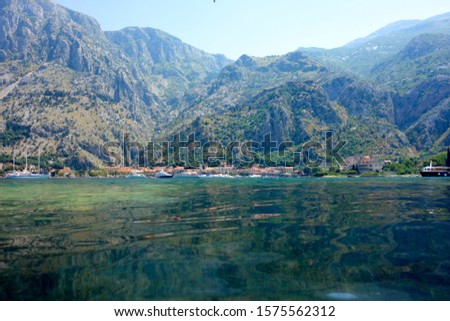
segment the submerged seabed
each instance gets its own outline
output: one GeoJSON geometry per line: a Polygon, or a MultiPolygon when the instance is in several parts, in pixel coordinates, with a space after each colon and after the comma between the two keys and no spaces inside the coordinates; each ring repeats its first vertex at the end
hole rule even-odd
{"type": "Polygon", "coordinates": [[[233,179],[113,180],[90,180],[0,181],[0,299],[9,300],[450,300],[450,180],[411,178],[358,179],[233,179]]]}

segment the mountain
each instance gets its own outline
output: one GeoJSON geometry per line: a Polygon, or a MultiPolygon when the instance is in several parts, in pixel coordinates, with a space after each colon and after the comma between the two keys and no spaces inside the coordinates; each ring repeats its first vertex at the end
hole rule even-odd
{"type": "MultiPolygon", "coordinates": [[[[181,113],[183,118],[191,116],[194,117],[205,115],[212,113],[219,113],[234,108],[256,94],[267,88],[271,88],[293,80],[309,80],[316,76],[321,69],[317,62],[300,53],[294,52],[283,56],[274,56],[261,58],[244,55],[239,58],[236,62],[228,65],[222,69],[218,76],[207,85],[207,90],[194,101],[181,113]]],[[[180,123],[176,119],[175,123],[180,123]]]]}
{"type": "MultiPolygon", "coordinates": [[[[184,43],[178,39],[158,30],[150,29],[129,28],[116,32],[103,33],[95,19],[60,6],[49,0],[0,0],[0,97],[2,101],[0,112],[5,118],[10,133],[21,127],[25,139],[34,140],[30,150],[39,148],[48,153],[59,153],[66,157],[76,157],[89,158],[91,163],[98,161],[99,147],[103,142],[120,139],[124,133],[129,133],[146,142],[152,136],[159,124],[167,120],[167,114],[182,101],[189,101],[189,95],[195,94],[193,88],[214,77],[230,61],[221,55],[211,55],[184,43]]],[[[17,148],[23,152],[25,148],[23,144],[17,148]]]]}
{"type": "Polygon", "coordinates": [[[431,150],[438,151],[444,146],[448,145],[450,140],[448,109],[450,93],[450,67],[449,63],[450,51],[450,12],[424,20],[400,21],[387,26],[364,38],[356,40],[340,48],[329,50],[310,48],[300,50],[328,67],[353,73],[366,80],[392,91],[395,114],[394,124],[405,133],[412,145],[418,150],[431,150]]]}
{"type": "Polygon", "coordinates": [[[293,52],[283,56],[259,58],[244,55],[234,63],[224,68],[216,80],[211,83],[206,94],[202,95],[171,124],[162,132],[161,139],[168,139],[180,133],[185,137],[191,133],[196,133],[196,138],[204,142],[211,140],[223,142],[240,141],[261,141],[266,133],[271,133],[272,140],[277,142],[292,141],[295,147],[311,140],[322,142],[324,131],[334,131],[339,139],[349,141],[345,153],[348,157],[352,154],[369,153],[380,155],[408,154],[410,146],[407,137],[395,126],[395,109],[392,92],[348,74],[338,73],[321,66],[318,62],[299,52],[293,52]]]}
{"type": "Polygon", "coordinates": [[[203,83],[212,80],[220,71],[223,67],[232,62],[223,55],[214,55],[206,53],[194,47],[184,43],[179,39],[168,34],[162,31],[150,28],[143,28],[131,27],[118,31],[105,33],[106,37],[121,50],[132,63],[139,67],[140,77],[146,80],[153,85],[158,93],[170,107],[178,107],[187,94],[203,83]]]}
{"type": "Polygon", "coordinates": [[[358,48],[359,46],[363,46],[372,41],[379,41],[380,38],[388,38],[390,37],[397,38],[396,35],[400,32],[416,26],[422,22],[421,20],[403,20],[392,23],[374,32],[366,37],[354,40],[344,46],[350,48],[358,48]]]}
{"type": "Polygon", "coordinates": [[[382,62],[374,66],[371,72],[372,77],[380,84],[396,90],[399,94],[396,100],[396,124],[407,134],[412,144],[420,150],[434,149],[439,151],[439,146],[448,145],[450,141],[450,107],[449,103],[450,99],[450,35],[436,34],[423,34],[412,39],[403,50],[382,62]]]}
{"type": "Polygon", "coordinates": [[[117,52],[110,46],[99,25],[94,19],[82,14],[60,7],[51,1],[43,0],[26,1],[18,0],[1,0],[0,5],[1,14],[0,19],[0,62],[18,60],[36,64],[53,61],[66,65],[74,70],[83,72],[94,71],[98,73],[100,68],[108,64],[117,52]]]}
{"type": "Polygon", "coordinates": [[[450,35],[450,13],[447,13],[424,20],[411,20],[396,22],[381,29],[364,38],[355,40],[344,46],[339,48],[329,50],[317,48],[300,48],[299,51],[302,51],[315,58],[320,62],[326,65],[346,70],[360,75],[364,77],[369,74],[374,65],[380,63],[386,59],[402,50],[412,39],[423,34],[445,34],[450,35]]]}
{"type": "Polygon", "coordinates": [[[0,136],[4,152],[11,153],[12,146],[23,155],[28,144],[30,154],[37,154],[37,149],[76,168],[97,167],[104,158],[99,148],[107,141],[121,141],[124,135],[141,142],[170,140],[179,133],[185,137],[193,132],[203,142],[218,140],[223,143],[239,140],[261,141],[268,132],[276,142],[292,141],[294,151],[310,140],[323,143],[324,131],[335,131],[335,139],[348,142],[341,154],[348,156],[362,154],[382,157],[392,157],[436,150],[450,143],[449,118],[450,85],[449,64],[449,14],[420,21],[403,21],[388,26],[369,36],[334,50],[304,49],[279,56],[255,57],[243,55],[234,63],[222,55],[210,54],[187,44],[163,31],[150,28],[129,27],[118,31],[103,32],[94,19],[58,5],[51,0],[0,0],[0,115],[6,123],[6,130],[0,136]]]}
{"type": "Polygon", "coordinates": [[[450,54],[450,35],[436,34],[423,34],[412,39],[401,51],[373,67],[371,71],[371,75],[378,83],[403,92],[414,88],[426,79],[441,76],[450,76],[450,64],[449,60],[450,54]]]}

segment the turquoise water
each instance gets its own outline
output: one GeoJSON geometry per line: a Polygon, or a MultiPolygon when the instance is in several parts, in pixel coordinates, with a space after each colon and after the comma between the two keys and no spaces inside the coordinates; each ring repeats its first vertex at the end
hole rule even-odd
{"type": "Polygon", "coordinates": [[[0,180],[0,299],[5,300],[337,300],[450,300],[450,180],[413,178],[343,179],[212,179],[134,180],[130,179],[52,180],[0,180]]]}

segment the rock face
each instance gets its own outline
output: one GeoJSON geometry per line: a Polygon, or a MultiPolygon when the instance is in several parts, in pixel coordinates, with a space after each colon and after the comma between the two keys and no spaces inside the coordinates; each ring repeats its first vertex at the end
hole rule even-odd
{"type": "Polygon", "coordinates": [[[234,63],[224,56],[206,53],[160,30],[132,27],[112,32],[103,32],[95,19],[60,6],[49,0],[0,0],[0,113],[7,126],[6,134],[0,134],[2,145],[24,149],[25,143],[42,151],[68,160],[68,165],[89,167],[97,164],[101,156],[100,147],[104,142],[121,140],[125,133],[142,142],[154,139],[169,139],[179,133],[188,134],[194,131],[201,140],[261,140],[269,131],[275,141],[289,141],[299,146],[306,141],[323,139],[323,131],[334,130],[339,138],[347,140],[347,154],[405,155],[412,150],[432,150],[450,144],[449,113],[450,76],[449,58],[448,14],[427,20],[398,23],[336,51],[303,50],[284,55],[260,58],[243,55],[234,63]],[[369,43],[391,48],[366,55],[362,54],[369,43]],[[358,52],[349,60],[342,60],[342,52],[358,52]],[[350,72],[354,66],[361,66],[358,77],[350,72]],[[386,46],[385,39],[396,42],[396,48],[386,46]],[[443,34],[423,34],[440,29],[443,34]]]}
{"type": "Polygon", "coordinates": [[[372,74],[378,82],[400,92],[395,99],[395,113],[396,123],[400,129],[404,130],[414,146],[420,150],[437,149],[443,145],[448,145],[450,132],[449,127],[450,71],[450,35],[436,34],[424,34],[415,38],[401,51],[384,62],[375,66],[372,70],[372,74]]]}
{"type": "Polygon", "coordinates": [[[213,115],[196,119],[184,134],[195,132],[198,139],[205,141],[214,137],[220,141],[261,141],[266,134],[270,133],[272,140],[279,143],[288,141],[298,145],[323,134],[318,128],[335,127],[341,119],[329,101],[325,91],[321,88],[314,85],[301,82],[289,82],[271,89],[265,90],[248,100],[246,105],[234,109],[218,115],[213,115]]]}
{"type": "Polygon", "coordinates": [[[0,112],[4,116],[9,128],[28,126],[30,131],[25,139],[33,138],[42,141],[44,151],[64,155],[77,153],[86,154],[94,160],[99,154],[99,145],[108,140],[118,140],[126,131],[145,141],[152,137],[160,122],[165,122],[171,110],[189,100],[186,96],[196,92],[192,88],[216,76],[229,61],[224,55],[212,55],[183,43],[178,39],[158,30],[150,29],[129,28],[116,32],[104,33],[93,18],[62,7],[49,0],[1,0],[0,5],[0,88],[3,97],[0,112]]]}
{"type": "Polygon", "coordinates": [[[204,82],[213,79],[225,65],[232,63],[225,56],[208,54],[194,47],[184,43],[179,39],[159,30],[148,28],[129,27],[119,31],[111,32],[106,32],[106,36],[112,44],[119,48],[127,60],[135,66],[138,82],[147,81],[151,87],[155,88],[161,100],[165,102],[169,110],[173,110],[184,104],[187,96],[204,82]]]}
{"type": "Polygon", "coordinates": [[[120,31],[110,32],[105,32],[108,39],[123,50],[129,58],[137,61],[141,68],[145,71],[160,64],[171,64],[174,68],[178,67],[183,75],[195,81],[204,74],[208,76],[215,76],[220,69],[230,62],[224,55],[214,55],[206,53],[194,47],[184,43],[179,39],[172,36],[162,31],[150,28],[142,28],[130,27],[120,31]]]}
{"type": "Polygon", "coordinates": [[[61,7],[51,1],[43,0],[26,1],[22,0],[6,0],[1,2],[0,7],[1,12],[0,19],[0,46],[1,50],[0,61],[13,60],[21,60],[34,63],[40,63],[54,61],[64,64],[77,71],[83,72],[92,71],[99,66],[108,62],[108,56],[112,57],[114,53],[99,25],[94,19],[82,14],[61,7]]]}

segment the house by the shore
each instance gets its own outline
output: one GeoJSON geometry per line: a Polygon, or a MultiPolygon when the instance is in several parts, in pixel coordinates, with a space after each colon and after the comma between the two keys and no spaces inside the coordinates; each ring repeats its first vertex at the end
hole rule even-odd
{"type": "Polygon", "coordinates": [[[372,172],[381,171],[383,168],[385,163],[384,161],[380,161],[375,159],[370,156],[353,156],[345,159],[347,165],[344,170],[356,170],[361,174],[363,174],[367,172],[372,172]]]}

